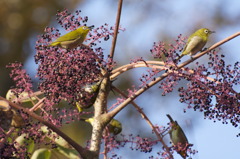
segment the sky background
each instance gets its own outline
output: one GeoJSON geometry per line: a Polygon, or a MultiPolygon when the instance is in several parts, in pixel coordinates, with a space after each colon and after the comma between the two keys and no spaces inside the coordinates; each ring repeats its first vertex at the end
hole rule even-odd
{"type": "MultiPolygon", "coordinates": [[[[124,0],[120,25],[127,30],[119,34],[117,44],[115,55],[115,60],[118,66],[130,63],[131,59],[142,56],[144,60],[153,60],[149,50],[152,48],[154,42],[158,42],[163,41],[169,44],[176,39],[179,34],[183,34],[183,36],[188,36],[197,29],[205,27],[217,32],[211,36],[209,41],[206,46],[207,47],[239,31],[240,29],[240,0],[234,0],[229,1],[225,0],[197,0],[193,1],[185,0],[124,0]]],[[[196,159],[238,159],[240,155],[239,146],[240,148],[240,138],[235,136],[240,132],[239,128],[233,128],[230,124],[224,125],[220,122],[214,122],[204,118],[202,113],[196,112],[192,110],[187,110],[187,114],[182,112],[186,105],[180,103],[177,90],[164,97],[161,96],[161,91],[155,86],[136,99],[136,103],[143,109],[153,123],[159,125],[167,126],[168,120],[165,114],[170,114],[182,127],[186,134],[190,143],[194,144],[193,148],[199,152],[191,158],[196,159]]],[[[89,17],[88,25],[95,25],[96,27],[106,23],[112,26],[115,22],[117,7],[117,1],[109,0],[86,0],[77,5],[76,9],[80,9],[83,13],[80,15],[89,17]]],[[[123,134],[140,134],[147,137],[151,136],[151,129],[135,110],[130,105],[115,117],[123,123],[123,134]]],[[[220,53],[225,55],[227,64],[233,64],[240,60],[239,45],[240,38],[238,37],[225,44],[220,47],[221,49],[220,53]]],[[[32,54],[28,56],[25,67],[32,77],[36,74],[37,65],[34,62],[33,54],[35,54],[34,45],[37,38],[36,34],[42,34],[45,26],[42,26],[42,32],[38,33],[33,33],[28,42],[32,46],[31,50],[32,54]]],[[[121,86],[125,84],[121,81],[121,77],[126,81],[131,80],[130,84],[140,85],[139,78],[146,69],[138,69],[128,72],[119,78],[114,84],[121,86]]],[[[137,155],[139,159],[144,159],[156,154],[159,150],[155,147],[152,153],[147,154],[129,150],[128,145],[124,148],[115,152],[123,158],[135,158],[137,155]]],[[[55,13],[51,13],[52,19],[50,26],[53,26],[65,33],[56,22],[55,17],[55,13]]],[[[111,39],[101,45],[105,50],[107,56],[111,46],[111,39]]],[[[197,60],[202,63],[206,63],[206,57],[197,60]]],[[[182,157],[175,153],[174,158],[179,159],[182,157]]],[[[58,3],[69,3],[63,0],[58,3]]],[[[240,91],[239,85],[235,90],[240,91]]],[[[166,142],[170,137],[166,136],[166,142]]],[[[115,103],[110,101],[109,104],[115,103]]],[[[194,63],[190,65],[194,67],[194,63]]],[[[41,16],[37,18],[41,19],[41,16]]]]}

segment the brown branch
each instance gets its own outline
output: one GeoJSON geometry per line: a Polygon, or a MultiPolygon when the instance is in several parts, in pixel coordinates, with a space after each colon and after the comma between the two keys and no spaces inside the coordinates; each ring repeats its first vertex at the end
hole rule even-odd
{"type": "Polygon", "coordinates": [[[109,93],[110,87],[110,82],[108,73],[106,72],[100,86],[98,95],[94,104],[93,103],[94,109],[94,120],[92,124],[92,132],[90,150],[94,156],[92,157],[97,158],[98,158],[100,150],[101,140],[103,132],[103,130],[108,121],[110,121],[110,117],[106,117],[107,98],[109,93]]]}
{"type": "MultiPolygon", "coordinates": [[[[119,111],[120,111],[124,108],[132,101],[137,97],[147,90],[151,87],[153,86],[167,77],[173,71],[169,71],[169,72],[163,74],[159,77],[158,77],[153,81],[149,82],[145,87],[141,88],[137,91],[130,97],[129,97],[111,112],[114,117],[119,111]]],[[[196,55],[190,59],[183,63],[178,65],[178,69],[180,69],[197,59],[210,51],[221,45],[234,38],[238,36],[240,36],[240,32],[238,32],[224,39],[213,45],[208,49],[207,50],[200,53],[196,55]]]]}
{"type": "Polygon", "coordinates": [[[104,154],[104,159],[105,159],[109,158],[107,157],[108,149],[108,140],[109,134],[108,136],[107,131],[103,132],[105,133],[104,138],[104,149],[103,156],[104,154]]]}
{"type": "Polygon", "coordinates": [[[36,111],[36,110],[44,105],[44,100],[47,98],[45,97],[41,99],[37,102],[39,103],[36,103],[33,107],[28,110],[30,111],[36,111]]]}
{"type": "MultiPolygon", "coordinates": [[[[92,157],[97,158],[98,158],[100,150],[100,147],[103,129],[107,123],[106,121],[110,121],[110,117],[106,117],[107,105],[107,99],[109,92],[110,85],[110,81],[109,79],[110,75],[105,71],[103,71],[104,78],[100,86],[100,89],[96,100],[94,104],[94,121],[92,125],[93,128],[92,131],[91,141],[90,150],[93,154],[94,156],[92,157]]],[[[115,49],[116,45],[117,38],[120,20],[122,7],[122,0],[119,0],[115,27],[113,39],[109,57],[112,59],[113,59],[115,49]]]]}
{"type": "Polygon", "coordinates": [[[146,66],[145,62],[146,64],[147,62],[147,65],[151,64],[160,65],[164,66],[164,62],[160,61],[148,61],[142,62],[144,61],[140,61],[133,63],[124,65],[115,69],[110,73],[113,74],[114,74],[120,71],[125,70],[131,68],[131,69],[136,67],[134,66],[136,65],[141,64],[145,64],[143,66],[147,67],[146,66]]]}
{"type": "Polygon", "coordinates": [[[110,79],[111,81],[115,79],[118,76],[124,72],[125,72],[134,68],[145,67],[146,67],[146,63],[147,63],[147,67],[154,69],[163,69],[163,70],[167,68],[163,66],[164,65],[163,62],[157,61],[146,61],[144,62],[138,62],[130,64],[125,65],[120,67],[116,69],[111,72],[112,73],[110,77],[110,79]],[[162,66],[158,66],[158,65],[162,65],[162,66]]]}
{"type": "Polygon", "coordinates": [[[3,100],[8,102],[10,106],[16,109],[21,110],[25,113],[32,117],[32,118],[36,119],[40,122],[48,127],[60,136],[65,140],[74,148],[78,151],[81,156],[86,153],[86,150],[81,146],[73,140],[67,135],[64,133],[51,123],[45,120],[33,112],[32,112],[26,108],[25,108],[20,105],[7,100],[4,98],[0,96],[0,100],[3,100]]]}
{"type": "MultiPolygon", "coordinates": [[[[215,93],[213,89],[215,88],[210,88],[206,86],[206,85],[202,83],[203,82],[198,80],[198,84],[200,85],[210,92],[218,98],[222,98],[217,94],[215,93]]],[[[213,78],[208,76],[205,77],[205,78],[217,84],[218,84],[222,83],[213,78]]],[[[232,87],[231,89],[232,93],[234,93],[235,94],[238,99],[239,97],[238,96],[238,92],[236,92],[232,87]]],[[[192,74],[194,73],[194,71],[190,69],[191,70],[188,70],[186,71],[192,74]]]]}
{"type": "Polygon", "coordinates": [[[120,20],[121,15],[122,5],[123,0],[119,0],[118,7],[117,15],[116,20],[116,24],[114,32],[114,36],[112,41],[112,45],[110,53],[110,58],[113,58],[116,45],[117,38],[119,26],[120,20]]]}
{"type": "MultiPolygon", "coordinates": [[[[169,148],[164,141],[162,135],[158,133],[157,129],[156,128],[152,123],[150,120],[140,107],[133,101],[131,101],[131,103],[137,110],[141,115],[143,119],[147,120],[146,121],[149,125],[157,137],[160,142],[161,142],[163,146],[166,150],[167,153],[169,154],[170,158],[174,158],[173,157],[171,153],[169,148]]],[[[112,85],[113,90],[114,90],[123,96],[123,97],[128,98],[128,96],[126,95],[120,90],[114,86],[112,85]]],[[[111,114],[110,112],[109,114],[111,114]]]]}

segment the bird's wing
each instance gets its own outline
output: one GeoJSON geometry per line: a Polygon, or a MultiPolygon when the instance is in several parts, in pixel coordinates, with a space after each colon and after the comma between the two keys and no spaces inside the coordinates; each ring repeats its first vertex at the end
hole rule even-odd
{"type": "Polygon", "coordinates": [[[192,38],[191,36],[190,36],[187,41],[187,43],[186,43],[182,52],[184,52],[186,49],[192,38]]]}
{"type": "MultiPolygon", "coordinates": [[[[186,142],[184,143],[180,143],[182,144],[187,144],[188,142],[188,140],[184,132],[180,126],[178,125],[179,126],[178,130],[179,128],[178,132],[179,130],[179,135],[181,135],[180,138],[184,139],[182,141],[186,142]]],[[[185,146],[186,145],[184,145],[184,146],[185,146]]]]}
{"type": "Polygon", "coordinates": [[[55,42],[61,42],[75,40],[79,38],[80,36],[80,35],[77,30],[73,30],[75,31],[72,31],[56,39],[55,42]]]}
{"type": "Polygon", "coordinates": [[[201,50],[201,48],[206,44],[204,43],[202,38],[198,36],[193,36],[190,41],[189,39],[186,45],[185,45],[183,53],[184,55],[188,54],[192,54],[193,55],[197,53],[197,52],[201,50]]]}

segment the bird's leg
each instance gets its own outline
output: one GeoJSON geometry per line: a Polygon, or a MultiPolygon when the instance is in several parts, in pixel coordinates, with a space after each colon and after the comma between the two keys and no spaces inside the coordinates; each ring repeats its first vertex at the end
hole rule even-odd
{"type": "Polygon", "coordinates": [[[80,44],[81,47],[85,47],[86,48],[91,49],[91,47],[85,44],[80,44]]]}
{"type": "Polygon", "coordinates": [[[204,48],[200,51],[202,52],[207,50],[209,48],[204,48]]]}

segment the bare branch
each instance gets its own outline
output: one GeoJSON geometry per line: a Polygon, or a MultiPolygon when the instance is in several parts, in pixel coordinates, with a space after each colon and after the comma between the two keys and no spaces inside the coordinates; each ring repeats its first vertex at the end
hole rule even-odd
{"type": "Polygon", "coordinates": [[[122,4],[123,0],[119,0],[118,6],[118,10],[116,20],[116,24],[114,32],[114,37],[113,38],[112,45],[110,53],[110,58],[113,58],[116,45],[117,38],[119,25],[120,21],[122,6],[122,4]]]}
{"type": "Polygon", "coordinates": [[[163,66],[164,65],[164,63],[159,61],[146,61],[144,62],[138,62],[130,64],[125,65],[118,68],[112,71],[112,74],[110,78],[112,80],[116,78],[118,76],[124,72],[125,72],[134,68],[142,67],[146,67],[146,63],[147,63],[147,67],[155,69],[161,69],[165,70],[167,68],[163,66]],[[163,65],[161,66],[157,66],[159,65],[163,65]]]}
{"type": "Polygon", "coordinates": [[[110,89],[109,88],[110,82],[107,74],[105,74],[105,76],[101,83],[99,93],[94,104],[94,110],[95,108],[94,115],[94,120],[92,124],[93,128],[92,132],[91,141],[90,151],[91,151],[94,153],[95,157],[98,156],[98,155],[100,151],[101,137],[102,139],[103,130],[106,124],[106,121],[110,121],[110,117],[105,116],[107,104],[107,99],[109,92],[110,89]]]}

